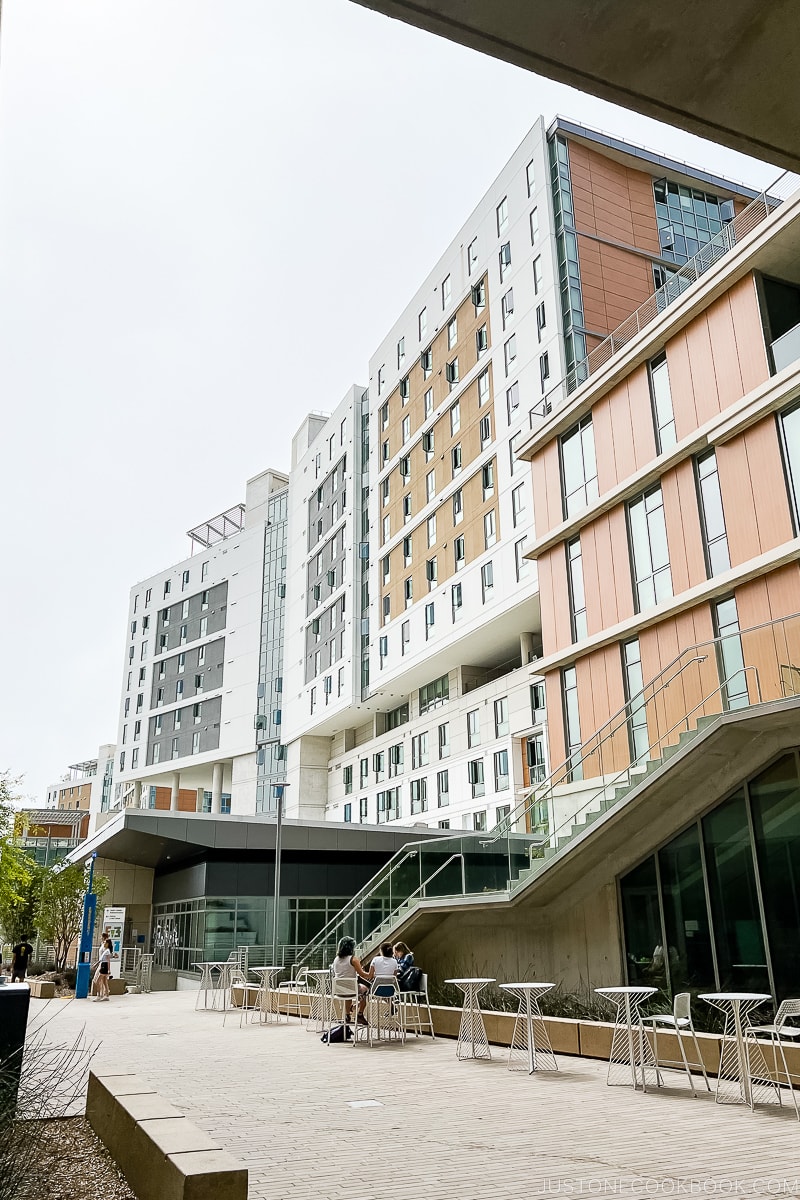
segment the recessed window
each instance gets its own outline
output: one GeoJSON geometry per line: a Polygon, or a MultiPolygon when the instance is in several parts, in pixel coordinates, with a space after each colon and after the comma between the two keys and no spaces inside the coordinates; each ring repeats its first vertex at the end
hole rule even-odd
{"type": "Polygon", "coordinates": [[[493,565],[491,561],[484,564],[481,569],[482,597],[483,603],[486,603],[493,593],[494,584],[493,575],[493,565]]]}
{"type": "Polygon", "coordinates": [[[427,309],[426,307],[419,313],[418,322],[418,332],[419,340],[422,341],[425,337],[427,333],[427,309]]]}
{"type": "Polygon", "coordinates": [[[448,349],[452,349],[456,345],[458,338],[457,316],[455,316],[448,322],[447,331],[447,335],[448,349]]]}
{"type": "MultiPolygon", "coordinates": [[[[429,590],[433,590],[437,584],[438,578],[438,574],[437,557],[426,560],[426,579],[429,586],[429,590]]],[[[431,617],[433,615],[431,610],[431,617]]],[[[431,620],[431,624],[434,622],[431,620]]],[[[432,611],[432,606],[430,606],[432,611]]]]}
{"type": "Polygon", "coordinates": [[[508,214],[508,202],[507,197],[504,197],[496,208],[497,233],[499,237],[508,226],[509,219],[508,214]]]}
{"type": "Polygon", "coordinates": [[[534,294],[538,295],[543,285],[543,271],[541,257],[537,257],[533,263],[534,294]]]}
{"type": "Polygon", "coordinates": [[[730,558],[715,451],[711,450],[695,459],[695,464],[701,523],[707,572],[709,578],[730,568],[730,558]]]}
{"type": "Polygon", "coordinates": [[[484,325],[476,331],[476,346],[477,356],[480,357],[488,351],[488,335],[487,326],[484,325]]]}
{"type": "Polygon", "coordinates": [[[426,501],[429,502],[434,498],[436,493],[435,474],[435,469],[426,474],[426,501]]]}
{"type": "Polygon", "coordinates": [[[503,328],[505,329],[509,323],[513,319],[514,311],[514,297],[513,288],[509,288],[502,298],[501,305],[503,328]]]}
{"type": "Polygon", "coordinates": [[[411,565],[412,560],[413,542],[412,536],[407,536],[403,538],[403,551],[404,565],[407,566],[411,565]]]}
{"type": "Polygon", "coordinates": [[[409,577],[404,580],[404,600],[405,608],[408,609],[413,603],[413,577],[409,577]]]}
{"type": "MultiPolygon", "coordinates": [[[[410,645],[410,621],[407,620],[401,623],[401,656],[405,656],[407,650],[410,645]]],[[[410,602],[408,600],[405,607],[408,607],[410,602]]]]}
{"type": "MultiPolygon", "coordinates": [[[[446,768],[437,772],[437,808],[449,806],[450,801],[449,788],[449,773],[446,768]]],[[[450,822],[444,823],[440,822],[440,827],[448,827],[450,822]]]]}
{"type": "Polygon", "coordinates": [[[446,377],[451,390],[459,381],[459,362],[457,357],[446,364],[446,377]]]}
{"type": "Polygon", "coordinates": [[[424,414],[426,419],[432,415],[434,406],[433,391],[432,389],[427,389],[424,395],[424,414]]]}
{"type": "Polygon", "coordinates": [[[488,414],[480,419],[479,432],[481,446],[482,450],[491,440],[491,419],[488,414]]]}
{"type": "Polygon", "coordinates": [[[539,361],[540,369],[540,379],[542,394],[546,391],[548,381],[550,376],[549,357],[549,353],[547,351],[540,355],[539,361]]]}
{"type": "Polygon", "coordinates": [[[402,443],[404,444],[410,439],[410,416],[408,415],[403,418],[401,425],[401,429],[402,443]]]}
{"type": "Polygon", "coordinates": [[[510,243],[506,242],[500,248],[498,257],[499,261],[500,279],[502,284],[511,266],[511,250],[510,243]]]}
{"type": "Polygon", "coordinates": [[[451,466],[452,476],[454,477],[459,474],[462,468],[462,449],[460,444],[452,448],[451,453],[451,466]]]}
{"type": "Polygon", "coordinates": [[[423,715],[431,709],[445,704],[449,699],[449,675],[444,675],[419,688],[419,714],[423,715]]]}
{"type": "Polygon", "coordinates": [[[531,242],[532,246],[535,246],[539,235],[539,226],[538,209],[534,208],[530,214],[530,226],[531,242]]]}
{"type": "Polygon", "coordinates": [[[482,280],[472,287],[471,292],[472,300],[476,314],[486,307],[486,291],[485,280],[482,280]]]}
{"type": "Polygon", "coordinates": [[[431,630],[433,629],[435,622],[435,602],[430,602],[425,605],[425,631],[426,641],[430,636],[431,630]]]}
{"type": "Polygon", "coordinates": [[[494,461],[484,464],[482,471],[482,496],[484,501],[494,495],[494,461]]]}
{"type": "Polygon", "coordinates": [[[521,523],[525,508],[525,486],[523,482],[513,488],[511,493],[512,503],[512,511],[513,523],[515,527],[521,523]]]}
{"type": "Polygon", "coordinates": [[[505,373],[507,377],[511,370],[512,366],[516,359],[517,354],[516,343],[516,336],[514,333],[504,344],[504,353],[505,373]]]}
{"type": "Polygon", "coordinates": [[[666,354],[662,354],[648,363],[648,372],[653,420],[657,454],[661,454],[672,448],[677,443],[671,391],[666,354]]]}
{"type": "MultiPolygon", "coordinates": [[[[472,799],[485,796],[484,764],[482,759],[477,759],[468,762],[468,780],[470,785],[472,799]]],[[[486,812],[474,814],[473,823],[473,828],[477,830],[486,828],[486,812]]]]}
{"type": "Polygon", "coordinates": [[[641,613],[673,595],[662,491],[660,484],[629,503],[627,510],[635,610],[641,613]]]}
{"type": "Polygon", "coordinates": [[[532,160],[527,164],[526,171],[527,193],[529,197],[533,194],[535,187],[535,176],[534,161],[532,160]]]}
{"type": "Polygon", "coordinates": [[[409,455],[404,455],[399,459],[398,468],[399,474],[405,483],[409,480],[411,472],[409,455]]]}
{"type": "Polygon", "coordinates": [[[454,539],[454,565],[456,571],[462,569],[465,564],[466,559],[465,554],[465,540],[463,535],[460,535],[454,539]]]}
{"type": "Polygon", "coordinates": [[[481,742],[480,727],[480,713],[478,709],[467,712],[467,725],[468,747],[471,748],[480,746],[481,742]]]}
{"type": "Polygon", "coordinates": [[[398,369],[401,367],[405,359],[405,340],[403,336],[398,340],[397,347],[397,363],[398,369]]]}
{"type": "Polygon", "coordinates": [[[515,556],[516,578],[519,583],[529,574],[531,563],[525,556],[527,551],[527,535],[515,543],[515,556]]]}
{"type": "Polygon", "coordinates": [[[453,522],[454,526],[460,523],[463,519],[463,491],[460,487],[453,495],[452,501],[453,513],[453,522]]]}
{"type": "Polygon", "coordinates": [[[583,767],[580,755],[581,739],[576,667],[572,666],[562,669],[561,676],[562,703],[566,749],[569,762],[567,781],[578,781],[583,779],[583,767]]]}
{"type": "Polygon", "coordinates": [[[497,539],[496,522],[496,515],[494,510],[491,510],[484,515],[484,541],[485,549],[489,548],[495,544],[497,539]]]}
{"type": "Polygon", "coordinates": [[[471,274],[477,264],[478,258],[477,237],[469,244],[467,252],[468,273],[471,274]]]}
{"type": "MultiPolygon", "coordinates": [[[[387,430],[389,423],[389,404],[387,400],[380,408],[380,424],[381,430],[387,430]]],[[[318,498],[319,500],[319,493],[318,498]]]]}
{"type": "Polygon", "coordinates": [[[494,768],[494,784],[496,792],[501,792],[509,789],[510,784],[508,762],[508,752],[506,749],[495,752],[493,764],[494,768]]]}
{"type": "MultiPolygon", "coordinates": [[[[426,379],[432,374],[432,349],[429,348],[423,351],[420,356],[420,363],[424,379],[426,379]]],[[[432,390],[430,393],[432,399],[432,390]]]]}
{"type": "Polygon", "coordinates": [[[451,407],[449,411],[450,419],[450,426],[451,436],[455,435],[460,428],[460,404],[457,400],[451,407]]]}
{"type": "Polygon", "coordinates": [[[441,286],[442,308],[445,309],[450,304],[452,292],[451,289],[451,278],[449,274],[444,280],[441,286]]]}
{"type": "Polygon", "coordinates": [[[520,401],[519,382],[515,381],[506,391],[507,407],[508,419],[510,424],[515,418],[519,408],[520,401]]]}
{"type": "Polygon", "coordinates": [[[489,372],[487,368],[481,374],[478,379],[478,406],[481,407],[490,399],[490,389],[489,372]]]}
{"type": "Polygon", "coordinates": [[[590,505],[598,496],[598,484],[593,431],[591,416],[587,416],[560,439],[559,444],[560,453],[563,515],[565,519],[590,505]]]}
{"type": "Polygon", "coordinates": [[[407,403],[410,397],[410,386],[409,379],[407,376],[400,380],[399,388],[399,392],[403,406],[407,403]]]}
{"type": "Polygon", "coordinates": [[[462,589],[461,583],[452,585],[451,592],[451,603],[452,619],[454,623],[460,618],[463,604],[462,589]]]}
{"type": "Polygon", "coordinates": [[[587,618],[580,538],[576,537],[566,543],[566,550],[571,629],[572,641],[576,642],[587,636],[587,618]]]}
{"type": "Polygon", "coordinates": [[[403,518],[404,523],[410,519],[412,515],[412,498],[410,494],[406,494],[403,498],[402,504],[403,518]]]}
{"type": "Polygon", "coordinates": [[[426,526],[427,542],[428,547],[435,545],[437,533],[436,524],[436,515],[433,514],[427,518],[426,526]]]}
{"type": "Polygon", "coordinates": [[[800,405],[796,405],[778,416],[778,420],[786,480],[793,517],[795,536],[800,530],[800,405]]]}
{"type": "Polygon", "coordinates": [[[382,365],[378,370],[377,384],[378,390],[378,394],[381,394],[385,385],[385,366],[382,365]]]}

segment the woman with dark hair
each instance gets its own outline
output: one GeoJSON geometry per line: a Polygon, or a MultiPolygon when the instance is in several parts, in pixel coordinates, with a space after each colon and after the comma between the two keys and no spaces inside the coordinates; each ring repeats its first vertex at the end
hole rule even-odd
{"type": "Polygon", "coordinates": [[[405,942],[399,941],[394,944],[394,956],[397,962],[397,971],[398,985],[401,991],[406,990],[411,990],[406,973],[409,969],[414,967],[414,956],[412,952],[405,942]]]}
{"type": "MultiPolygon", "coordinates": [[[[343,937],[338,944],[337,955],[332,964],[331,968],[334,980],[357,979],[365,981],[357,985],[359,994],[357,1024],[367,1024],[364,1014],[367,990],[367,985],[370,981],[370,976],[364,970],[359,959],[355,954],[356,945],[355,940],[349,937],[343,937]]],[[[346,1021],[350,1022],[352,1006],[351,1002],[347,1000],[346,1009],[346,1021]]]]}

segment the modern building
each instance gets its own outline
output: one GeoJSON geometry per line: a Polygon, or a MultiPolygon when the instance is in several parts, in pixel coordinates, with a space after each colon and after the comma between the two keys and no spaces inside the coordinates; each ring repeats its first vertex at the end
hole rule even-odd
{"type": "MultiPolygon", "coordinates": [[[[480,840],[448,839],[418,851],[427,861],[428,892],[402,888],[404,867],[399,856],[381,876],[379,893],[394,890],[391,928],[441,973],[523,978],[528,970],[579,990],[623,981],[651,983],[668,991],[728,989],[794,996],[800,987],[794,947],[800,926],[797,867],[800,856],[800,196],[797,180],[743,204],[709,181],[704,186],[651,168],[650,193],[638,192],[664,250],[696,252],[605,340],[585,343],[562,384],[534,405],[518,455],[531,463],[535,535],[527,552],[538,568],[543,654],[533,669],[544,682],[551,773],[527,793],[509,820],[480,840]]],[[[556,149],[554,184],[572,206],[570,226],[579,252],[568,305],[589,311],[589,258],[609,237],[587,229],[582,154],[568,139],[556,149]]],[[[614,274],[617,294],[634,294],[638,254],[614,274]]],[[[367,888],[359,906],[367,911],[377,891],[367,888]]]]}
{"type": "Polygon", "coordinates": [[[246,501],[188,531],[194,554],[131,588],[124,664],[114,794],[108,808],[135,807],[190,812],[229,812],[234,802],[238,812],[255,813],[258,792],[271,778],[265,752],[275,741],[264,705],[257,705],[258,692],[273,693],[275,664],[262,642],[273,637],[276,607],[282,603],[277,586],[265,597],[263,584],[273,570],[275,549],[266,535],[274,503],[287,486],[287,476],[268,470],[248,482],[246,501]]]}

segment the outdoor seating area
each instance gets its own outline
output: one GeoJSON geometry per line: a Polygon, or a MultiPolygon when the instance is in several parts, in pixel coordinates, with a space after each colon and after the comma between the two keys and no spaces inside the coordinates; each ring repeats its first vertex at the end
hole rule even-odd
{"type": "MultiPolygon", "coordinates": [[[[644,1011],[658,990],[651,986],[619,986],[594,989],[608,1005],[612,1026],[605,1083],[626,1086],[642,1094],[675,1087],[673,1071],[685,1076],[691,1098],[706,1093],[721,1105],[745,1105],[752,1110],[788,1106],[800,1122],[797,1089],[800,1085],[800,1066],[792,1048],[800,1044],[800,1026],[790,1023],[800,1017],[800,1000],[782,1001],[772,1022],[751,1023],[751,1014],[765,1011],[772,1001],[768,993],[705,993],[695,999],[724,1015],[724,1029],[713,1041],[719,1052],[713,1064],[697,1038],[689,992],[676,995],[670,1011],[644,1011]]],[[[267,966],[248,970],[238,950],[224,963],[196,964],[201,973],[196,1008],[224,1011],[223,1025],[229,1014],[238,1012],[240,1028],[245,1022],[278,1023],[295,1021],[329,1046],[338,1042],[352,1045],[405,1044],[409,1035],[437,1037],[425,973],[415,991],[402,991],[395,976],[377,976],[366,986],[357,978],[338,978],[332,969],[291,968],[289,980],[279,980],[286,968],[267,966]]],[[[556,985],[551,982],[520,981],[497,984],[499,989],[518,1003],[512,1031],[505,1043],[508,1069],[534,1075],[560,1072],[540,1001],[556,985]]],[[[444,980],[464,994],[454,1046],[457,1060],[490,1061],[494,1058],[486,1020],[495,1013],[481,1008],[481,993],[497,980],[489,977],[461,977],[444,980]]]]}

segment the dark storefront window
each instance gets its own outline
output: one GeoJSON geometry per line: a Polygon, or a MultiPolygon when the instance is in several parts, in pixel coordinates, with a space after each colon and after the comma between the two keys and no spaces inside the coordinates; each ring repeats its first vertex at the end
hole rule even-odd
{"type": "Polygon", "coordinates": [[[800,956],[798,945],[800,918],[800,791],[796,756],[788,753],[751,781],[749,788],[758,865],[775,988],[779,997],[800,996],[800,956]]]}
{"type": "Polygon", "coordinates": [[[660,850],[658,856],[662,890],[666,941],[672,992],[714,990],[715,983],[699,832],[697,826],[692,826],[660,850]]]}
{"type": "Polygon", "coordinates": [[[650,857],[621,880],[621,900],[625,935],[629,982],[633,985],[643,984],[664,987],[663,976],[657,983],[653,978],[654,973],[659,973],[657,949],[663,945],[659,907],[655,857],[650,857]]]}

